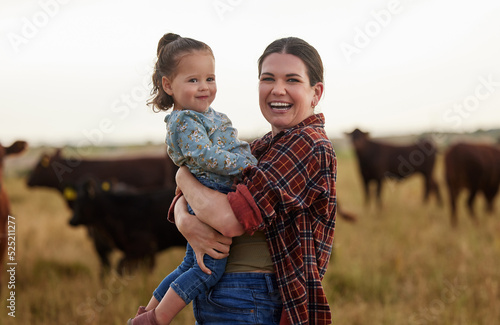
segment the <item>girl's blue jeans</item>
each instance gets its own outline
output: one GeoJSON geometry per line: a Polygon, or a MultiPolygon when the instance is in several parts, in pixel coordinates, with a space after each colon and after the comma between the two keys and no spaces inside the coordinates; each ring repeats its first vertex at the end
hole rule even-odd
{"type": "MultiPolygon", "coordinates": [[[[224,273],[227,260],[227,258],[221,259],[214,259],[205,254],[203,259],[205,264],[212,272],[210,275],[203,272],[197,264],[195,253],[188,242],[185,256],[183,262],[173,271],[169,275],[165,277],[152,294],[158,301],[162,300],[168,289],[170,287],[188,304],[197,296],[206,291],[216,284],[224,273]]],[[[229,187],[203,179],[197,179],[206,186],[226,194],[233,190],[229,187]]],[[[188,204],[188,212],[194,215],[194,212],[188,204]]]]}

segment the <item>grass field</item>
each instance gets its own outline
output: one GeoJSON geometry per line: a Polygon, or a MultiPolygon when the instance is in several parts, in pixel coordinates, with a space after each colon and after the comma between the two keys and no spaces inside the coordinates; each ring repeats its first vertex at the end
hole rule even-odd
{"type": "MultiPolygon", "coordinates": [[[[373,205],[365,206],[363,193],[355,159],[350,151],[339,152],[338,194],[344,209],[357,215],[359,221],[353,225],[338,217],[333,254],[327,273],[323,282],[334,314],[334,323],[339,325],[434,324],[494,325],[500,322],[500,198],[496,200],[496,214],[492,216],[484,214],[484,201],[481,196],[476,205],[480,223],[476,225],[467,217],[464,207],[465,192],[460,201],[459,227],[453,230],[450,226],[448,205],[439,206],[434,198],[427,204],[422,203],[422,180],[416,176],[399,183],[387,182],[383,194],[383,207],[380,211],[373,205]]],[[[0,324],[72,325],[81,324],[126,324],[127,319],[134,315],[138,306],[147,303],[153,290],[162,278],[178,265],[185,252],[178,247],[158,254],[157,266],[152,274],[142,271],[130,276],[120,277],[113,273],[103,280],[99,279],[99,263],[84,227],[71,228],[68,224],[70,214],[59,194],[51,190],[27,188],[22,172],[8,174],[5,184],[10,196],[16,228],[16,257],[15,275],[12,279],[3,267],[1,276],[5,284],[1,295],[0,324]],[[15,318],[9,315],[10,292],[15,291],[15,318]],[[15,290],[7,290],[8,281],[14,279],[15,290]]],[[[173,324],[194,324],[191,308],[187,307],[173,324]]],[[[445,198],[442,164],[439,160],[436,174],[445,198]]],[[[117,252],[112,258],[115,262],[120,256],[117,252]]]]}

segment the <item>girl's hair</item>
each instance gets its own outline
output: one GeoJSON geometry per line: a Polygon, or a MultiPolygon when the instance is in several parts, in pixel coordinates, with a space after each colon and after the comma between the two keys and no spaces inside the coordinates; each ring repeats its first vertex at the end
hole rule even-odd
{"type": "Polygon", "coordinates": [[[262,70],[262,65],[265,58],[271,54],[275,53],[290,54],[300,58],[305,64],[310,82],[310,86],[314,86],[317,82],[324,82],[323,71],[323,64],[320,56],[316,49],[304,40],[296,37],[287,37],[289,38],[284,38],[273,41],[264,51],[258,61],[258,72],[260,77],[262,70]]]}
{"type": "Polygon", "coordinates": [[[190,38],[185,38],[173,33],[167,33],[159,40],[157,50],[157,60],[152,78],[152,82],[151,99],[147,104],[152,106],[154,112],[170,110],[174,104],[173,97],[167,94],[162,87],[162,76],[171,79],[175,77],[178,64],[184,55],[199,51],[206,51],[214,57],[212,50],[207,44],[190,38]]]}

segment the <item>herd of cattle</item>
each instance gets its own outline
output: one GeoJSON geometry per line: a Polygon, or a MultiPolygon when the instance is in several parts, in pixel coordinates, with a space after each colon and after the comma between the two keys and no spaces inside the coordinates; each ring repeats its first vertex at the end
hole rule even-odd
{"type": "MultiPolygon", "coordinates": [[[[413,174],[422,174],[425,180],[424,193],[424,200],[427,200],[431,193],[435,194],[439,202],[441,202],[441,196],[438,185],[433,176],[433,172],[436,159],[437,147],[429,140],[419,140],[415,144],[404,146],[398,146],[378,141],[371,140],[368,133],[356,129],[350,133],[346,133],[351,139],[357,156],[360,170],[364,185],[366,201],[370,200],[369,185],[372,180],[376,182],[377,198],[380,205],[382,183],[385,178],[404,179],[413,174]]],[[[462,190],[469,190],[467,202],[470,217],[477,222],[476,216],[473,208],[475,199],[478,193],[482,193],[486,199],[488,212],[493,213],[494,199],[499,190],[500,182],[500,145],[464,143],[456,143],[447,149],[444,156],[445,172],[445,179],[449,195],[451,212],[451,225],[455,227],[457,223],[457,197],[462,190]]]]}
{"type": "MultiPolygon", "coordinates": [[[[124,253],[117,267],[119,273],[136,268],[138,264],[147,263],[152,269],[156,253],[173,246],[185,246],[186,242],[175,226],[165,220],[166,213],[175,193],[175,175],[177,168],[167,156],[120,159],[92,160],[64,159],[59,150],[51,156],[44,153],[28,178],[28,187],[47,187],[58,191],[64,198],[73,215],[70,221],[71,226],[83,225],[87,228],[100,260],[103,274],[110,268],[109,256],[114,248],[124,253]]],[[[358,161],[367,203],[370,197],[370,182],[375,181],[377,201],[380,205],[383,180],[387,178],[404,179],[415,173],[422,174],[425,180],[424,199],[433,193],[441,202],[441,196],[438,185],[433,176],[437,150],[432,142],[423,140],[408,146],[398,146],[370,139],[368,134],[357,129],[347,134],[351,139],[358,161]]],[[[476,220],[472,205],[477,193],[482,192],[486,198],[488,211],[492,212],[494,199],[500,187],[500,148],[494,145],[458,143],[449,147],[445,154],[445,177],[450,199],[452,225],[457,226],[457,214],[456,203],[458,194],[465,188],[469,191],[468,205],[470,217],[476,220]]],[[[26,147],[26,142],[18,141],[9,147],[0,147],[0,264],[5,256],[7,241],[7,220],[10,213],[8,197],[2,184],[3,158],[8,155],[22,152],[26,147]]],[[[355,217],[341,209],[338,204],[338,215],[348,221],[356,221],[355,217]]]]}

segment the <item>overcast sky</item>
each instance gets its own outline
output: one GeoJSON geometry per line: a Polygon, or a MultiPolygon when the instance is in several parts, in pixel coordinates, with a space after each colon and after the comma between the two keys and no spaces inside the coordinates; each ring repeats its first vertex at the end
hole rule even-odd
{"type": "Polygon", "coordinates": [[[211,46],[215,54],[218,92],[213,108],[229,115],[242,136],[260,136],[271,129],[260,114],[257,95],[257,59],[267,45],[275,39],[287,36],[301,37],[317,48],[324,61],[325,71],[325,95],[317,108],[326,115],[326,128],[331,137],[340,137],[343,133],[358,127],[380,136],[435,131],[467,131],[500,127],[500,1],[496,0],[338,0],[280,1],[258,0],[187,0],[183,1],[153,0],[138,1],[56,0],[2,0],[0,7],[0,140],[4,145],[16,139],[24,139],[34,144],[90,144],[162,142],[165,136],[164,113],[155,113],[145,104],[149,97],[151,73],[155,58],[157,42],[164,33],[171,32],[201,40],[211,46]]]}

